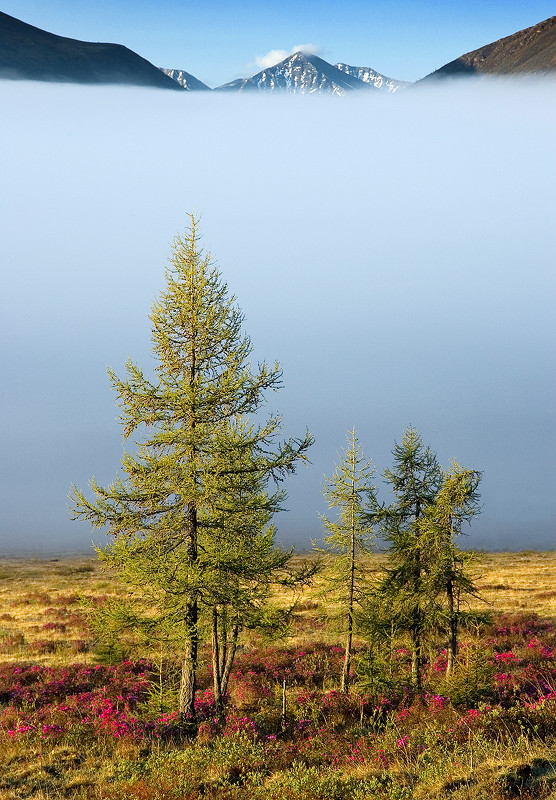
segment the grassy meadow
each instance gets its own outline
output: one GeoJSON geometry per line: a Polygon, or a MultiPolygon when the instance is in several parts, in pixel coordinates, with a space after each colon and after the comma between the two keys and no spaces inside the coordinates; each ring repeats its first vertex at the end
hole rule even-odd
{"type": "MultiPolygon", "coordinates": [[[[422,696],[414,696],[409,687],[409,644],[401,636],[380,654],[383,681],[379,687],[374,679],[376,665],[363,641],[356,643],[355,676],[348,696],[339,691],[344,643],[332,627],[321,575],[302,595],[277,598],[285,605],[294,605],[288,638],[270,642],[251,634],[242,639],[231,676],[225,726],[215,725],[208,644],[201,649],[197,710],[201,725],[196,742],[182,739],[175,709],[180,654],[96,641],[87,623],[88,611],[124,589],[94,558],[0,559],[0,798],[61,798],[163,800],[196,798],[274,800],[421,800],[439,798],[462,800],[521,798],[556,800],[556,552],[483,554],[475,569],[480,595],[472,608],[489,616],[463,630],[457,665],[449,679],[445,674],[445,643],[440,635],[426,646],[422,696]]],[[[381,556],[369,558],[368,573],[380,570],[381,556]]]]}

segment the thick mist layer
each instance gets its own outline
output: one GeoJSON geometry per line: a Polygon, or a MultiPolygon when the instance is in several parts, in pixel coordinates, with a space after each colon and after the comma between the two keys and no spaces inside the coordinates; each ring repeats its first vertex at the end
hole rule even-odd
{"type": "Polygon", "coordinates": [[[288,481],[288,511],[279,518],[280,539],[303,546],[322,534],[316,510],[324,510],[321,488],[352,425],[377,468],[377,486],[386,490],[380,473],[391,463],[391,448],[411,423],[447,467],[451,458],[483,472],[483,513],[470,530],[469,544],[497,550],[554,547],[554,429],[553,422],[555,105],[554,82],[476,82],[409,91],[394,97],[310,97],[176,96],[147,90],[46,85],[0,82],[3,113],[2,246],[2,368],[0,480],[0,552],[87,551],[93,535],[85,524],[70,521],[66,506],[71,482],[83,488],[93,474],[103,484],[115,478],[123,447],[116,403],[106,376],[107,364],[121,374],[127,357],[150,367],[149,307],[164,283],[164,270],[174,234],[184,228],[188,211],[200,215],[203,236],[246,317],[245,329],[254,342],[254,359],[282,362],[285,388],[268,399],[267,410],[283,413],[284,435],[301,435],[307,426],[316,436],[311,465],[288,481]]]}

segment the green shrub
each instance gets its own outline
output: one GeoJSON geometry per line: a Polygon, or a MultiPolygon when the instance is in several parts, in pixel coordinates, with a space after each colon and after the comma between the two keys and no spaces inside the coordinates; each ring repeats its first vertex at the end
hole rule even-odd
{"type": "MultiPolygon", "coordinates": [[[[289,769],[274,776],[265,787],[267,796],[271,796],[273,800],[410,800],[411,796],[407,788],[393,783],[387,779],[378,778],[374,776],[361,778],[356,776],[344,777],[342,773],[334,772],[313,766],[308,766],[301,762],[294,762],[289,769]]],[[[254,796],[262,799],[265,795],[261,792],[254,796]]]]}
{"type": "Polygon", "coordinates": [[[486,702],[494,696],[494,680],[495,668],[486,650],[480,646],[471,646],[456,662],[454,668],[450,674],[444,677],[439,686],[438,693],[447,697],[455,707],[470,708],[475,708],[480,704],[486,702]]]}
{"type": "Polygon", "coordinates": [[[108,666],[114,666],[129,658],[129,649],[120,643],[115,641],[103,641],[105,640],[97,642],[94,648],[94,652],[96,659],[100,664],[108,666]]]}

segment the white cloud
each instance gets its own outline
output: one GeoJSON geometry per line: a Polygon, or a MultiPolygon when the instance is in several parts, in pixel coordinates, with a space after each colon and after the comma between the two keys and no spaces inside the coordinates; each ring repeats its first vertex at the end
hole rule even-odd
{"type": "Polygon", "coordinates": [[[259,69],[263,69],[271,67],[288,57],[291,53],[285,50],[272,50],[263,56],[257,56],[255,59],[255,64],[259,69]]]}
{"type": "Polygon", "coordinates": [[[322,48],[318,45],[308,43],[306,44],[302,44],[294,45],[290,53],[291,54],[300,51],[308,55],[317,55],[321,52],[322,48]]]}
{"type": "Polygon", "coordinates": [[[289,51],[276,49],[269,51],[266,55],[255,57],[255,64],[259,70],[265,69],[273,66],[296,52],[300,51],[306,54],[313,55],[318,54],[321,50],[320,46],[311,43],[294,45],[289,51]]]}

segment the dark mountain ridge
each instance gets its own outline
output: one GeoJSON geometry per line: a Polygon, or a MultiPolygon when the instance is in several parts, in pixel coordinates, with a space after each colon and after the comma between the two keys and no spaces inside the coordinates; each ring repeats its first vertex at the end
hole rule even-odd
{"type": "Polygon", "coordinates": [[[127,84],[181,90],[181,86],[148,61],[124,46],[119,44],[86,42],[59,36],[40,29],[0,12],[0,78],[94,84],[127,84]]]}
{"type": "Polygon", "coordinates": [[[421,80],[439,79],[450,77],[481,75],[554,74],[556,70],[556,15],[535,25],[465,54],[443,66],[421,80]]]}

